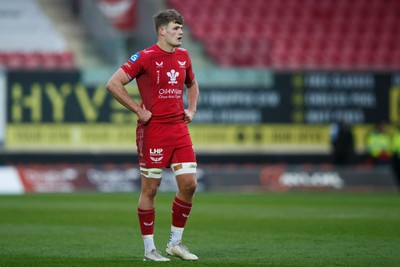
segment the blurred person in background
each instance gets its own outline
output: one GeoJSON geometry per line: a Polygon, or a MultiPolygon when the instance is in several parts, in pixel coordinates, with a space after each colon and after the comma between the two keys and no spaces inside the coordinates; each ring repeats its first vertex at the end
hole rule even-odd
{"type": "Polygon", "coordinates": [[[169,261],[170,259],[163,256],[157,251],[154,243],[155,199],[162,176],[162,169],[169,167],[174,171],[178,187],[172,206],[172,220],[170,236],[166,250],[167,254],[186,260],[198,260],[197,256],[190,252],[182,243],[182,236],[191,208],[197,184],[196,173],[197,167],[196,158],[187,124],[192,121],[196,111],[199,92],[199,88],[194,76],[190,57],[187,51],[180,47],[182,43],[184,18],[175,10],[169,9],[158,13],[153,16],[154,24],[158,39],[157,43],[143,50],[132,55],[112,76],[106,86],[113,96],[125,107],[135,113],[138,117],[136,133],[136,142],[141,174],[142,186],[138,204],[138,214],[141,232],[144,244],[144,261],[169,261]],[[143,102],[138,104],[130,97],[125,86],[135,78],[143,102]],[[185,84],[188,107],[184,110],[183,94],[185,84]]]}
{"type": "Polygon", "coordinates": [[[342,122],[334,123],[331,127],[331,138],[332,156],[332,160],[333,164],[338,165],[347,165],[353,162],[354,152],[354,139],[352,131],[349,125],[341,121],[342,122]]]}
{"type": "Polygon", "coordinates": [[[398,189],[400,190],[400,125],[398,125],[395,130],[392,136],[392,152],[391,163],[392,169],[396,179],[398,189]]]}
{"type": "Polygon", "coordinates": [[[392,153],[391,141],[391,137],[387,130],[386,123],[382,122],[374,127],[374,129],[368,133],[366,139],[366,143],[367,153],[369,157],[369,162],[374,165],[377,164],[388,164],[392,153]]]}

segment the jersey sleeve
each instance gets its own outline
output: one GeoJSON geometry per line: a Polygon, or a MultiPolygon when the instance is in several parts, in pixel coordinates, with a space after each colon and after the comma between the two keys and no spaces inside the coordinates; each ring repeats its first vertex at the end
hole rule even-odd
{"type": "Polygon", "coordinates": [[[136,52],[138,53],[133,54],[121,67],[127,75],[131,80],[135,78],[143,72],[143,58],[141,53],[140,52],[136,52]]]}
{"type": "Polygon", "coordinates": [[[187,54],[188,56],[187,55],[188,61],[188,66],[186,70],[186,75],[185,84],[188,85],[192,84],[193,83],[195,79],[195,75],[193,71],[191,60],[189,54],[187,54]]]}

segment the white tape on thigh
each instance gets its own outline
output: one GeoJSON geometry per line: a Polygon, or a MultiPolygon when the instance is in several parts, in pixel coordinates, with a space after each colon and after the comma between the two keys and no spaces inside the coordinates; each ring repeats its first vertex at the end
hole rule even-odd
{"type": "Polygon", "coordinates": [[[172,163],[171,168],[174,172],[176,176],[179,175],[183,174],[196,173],[196,171],[197,163],[193,162],[189,162],[187,163],[179,163],[173,164],[172,163]]]}
{"type": "Polygon", "coordinates": [[[158,168],[144,168],[140,167],[140,171],[141,175],[142,175],[147,178],[153,178],[160,179],[162,176],[162,169],[158,168]]]}

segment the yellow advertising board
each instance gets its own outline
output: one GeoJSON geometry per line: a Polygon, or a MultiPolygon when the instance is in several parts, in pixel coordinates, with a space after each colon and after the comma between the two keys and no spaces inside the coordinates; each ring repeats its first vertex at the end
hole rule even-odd
{"type": "MultiPolygon", "coordinates": [[[[329,152],[330,144],[329,125],[274,124],[256,125],[234,125],[190,124],[190,131],[196,151],[213,153],[235,151],[235,152],[252,153],[302,152],[329,152]]],[[[135,137],[135,124],[98,123],[74,124],[41,124],[11,124],[7,128],[7,141],[6,150],[12,150],[78,151],[131,152],[136,152],[135,137]]],[[[356,148],[362,151],[364,137],[371,126],[358,126],[353,129],[356,141],[356,148]]]]}
{"type": "MultiPolygon", "coordinates": [[[[194,121],[190,125],[190,132],[197,151],[211,153],[227,152],[250,153],[309,153],[330,151],[330,122],[345,121],[352,125],[357,150],[362,152],[366,133],[376,124],[384,120],[390,123],[399,123],[400,114],[400,77],[393,79],[387,74],[359,73],[317,73],[280,73],[274,75],[274,84],[267,88],[233,88],[218,90],[221,88],[201,88],[197,114],[194,121]]],[[[115,100],[103,85],[90,86],[82,84],[78,73],[16,73],[8,73],[7,86],[5,149],[11,151],[70,151],[129,152],[136,151],[135,138],[136,116],[115,100]]],[[[140,102],[140,97],[134,81],[127,89],[136,102],[140,102]]]]}

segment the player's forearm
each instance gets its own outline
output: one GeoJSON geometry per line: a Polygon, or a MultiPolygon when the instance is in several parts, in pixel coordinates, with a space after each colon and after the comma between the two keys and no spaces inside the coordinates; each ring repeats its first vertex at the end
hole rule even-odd
{"type": "Polygon", "coordinates": [[[138,113],[140,109],[140,107],[130,96],[128,92],[125,87],[121,83],[115,82],[111,80],[107,83],[106,87],[116,100],[120,103],[125,107],[133,112],[138,113]]]}
{"type": "Polygon", "coordinates": [[[188,110],[190,110],[194,112],[196,112],[197,108],[197,104],[199,95],[199,87],[197,81],[194,81],[194,83],[187,87],[187,94],[188,106],[188,110]]]}
{"type": "Polygon", "coordinates": [[[125,87],[125,85],[129,83],[130,81],[124,70],[121,68],[115,72],[109,80],[106,85],[106,87],[116,100],[128,109],[138,114],[141,108],[140,107],[131,97],[125,87]]]}

